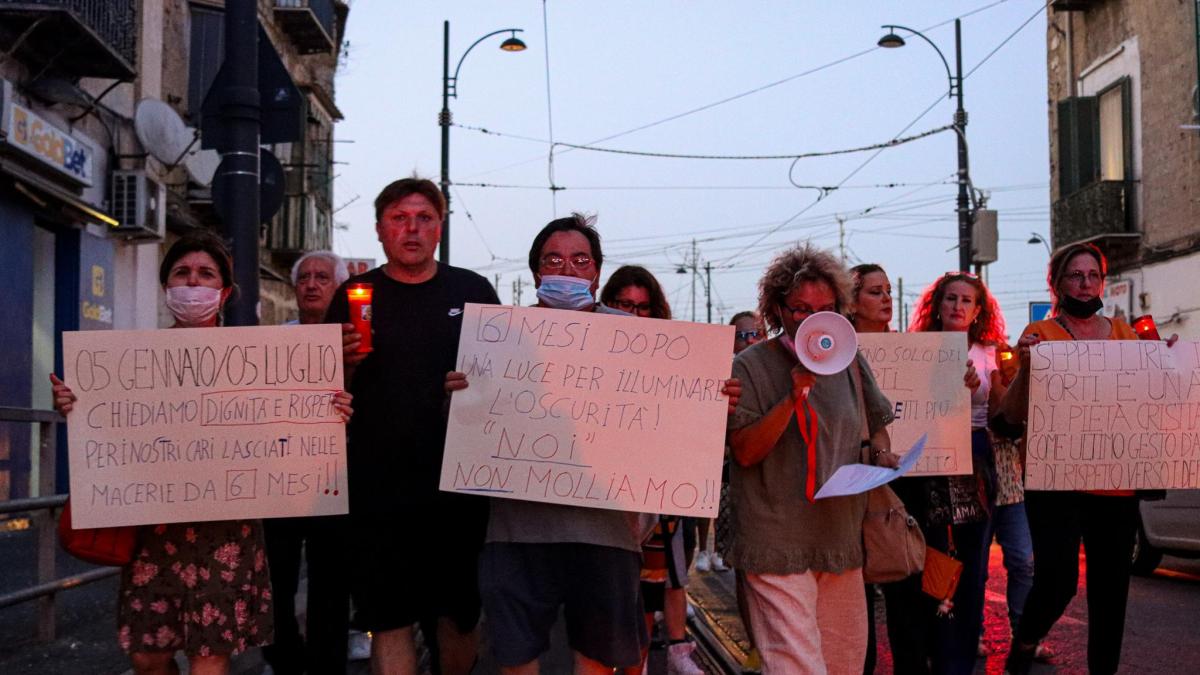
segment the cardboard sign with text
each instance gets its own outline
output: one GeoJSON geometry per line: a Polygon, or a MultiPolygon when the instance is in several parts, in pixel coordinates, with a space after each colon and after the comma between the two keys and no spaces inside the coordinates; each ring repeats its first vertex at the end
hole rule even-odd
{"type": "Polygon", "coordinates": [[[718,506],[728,402],[721,390],[732,368],[733,327],[540,308],[467,304],[458,351],[458,369],[467,374],[469,387],[453,394],[440,485],[442,490],[516,499],[639,512],[714,517],[718,506]]]}
{"type": "Polygon", "coordinates": [[[67,418],[73,524],[78,528],[253,518],[343,514],[347,512],[345,427],[332,404],[332,395],[343,387],[341,334],[339,325],[64,332],[64,380],[78,398],[67,418]]]}
{"type": "Polygon", "coordinates": [[[970,391],[963,382],[968,354],[966,333],[925,332],[921,333],[858,333],[859,351],[870,365],[878,386],[894,405],[895,421],[888,427],[893,449],[910,448],[923,434],[929,434],[923,455],[909,475],[959,475],[972,473],[971,448],[971,410],[970,391]]]}
{"type": "Polygon", "coordinates": [[[1050,341],[1035,345],[1031,352],[1031,374],[1027,445],[1026,489],[1041,490],[1185,489],[1200,488],[1200,342],[1182,340],[1169,349],[1163,341],[1050,341]]]}

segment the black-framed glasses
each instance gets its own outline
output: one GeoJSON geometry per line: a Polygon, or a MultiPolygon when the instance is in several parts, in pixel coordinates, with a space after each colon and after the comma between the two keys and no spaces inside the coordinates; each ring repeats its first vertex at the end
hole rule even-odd
{"type": "Polygon", "coordinates": [[[742,341],[749,341],[753,339],[757,339],[761,333],[757,330],[751,330],[747,331],[736,331],[735,334],[736,339],[742,341]]]}
{"type": "Polygon", "coordinates": [[[801,320],[797,317],[806,317],[821,311],[836,311],[836,307],[832,306],[816,309],[811,308],[806,305],[802,305],[794,308],[788,305],[785,300],[780,300],[780,304],[791,316],[795,320],[801,320]]]}
{"type": "Polygon", "coordinates": [[[617,309],[630,313],[647,313],[651,311],[652,307],[651,303],[635,303],[629,300],[621,299],[617,299],[613,301],[613,306],[617,309]]]}
{"type": "Polygon", "coordinates": [[[572,268],[578,270],[585,269],[591,265],[593,261],[592,257],[586,254],[582,254],[566,257],[554,254],[549,254],[541,258],[540,263],[543,269],[551,271],[558,271],[564,269],[568,262],[572,268]]]}

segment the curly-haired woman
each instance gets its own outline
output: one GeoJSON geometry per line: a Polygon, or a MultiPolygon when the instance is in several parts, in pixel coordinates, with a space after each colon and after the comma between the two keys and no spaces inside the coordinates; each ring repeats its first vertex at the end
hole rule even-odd
{"type": "Polygon", "coordinates": [[[865,494],[814,500],[806,485],[820,485],[841,466],[861,461],[863,415],[870,432],[870,455],[879,465],[896,466],[886,426],[893,419],[892,406],[878,388],[868,366],[860,356],[844,371],[830,375],[815,375],[799,364],[793,342],[800,324],[818,311],[847,312],[850,306],[850,279],[836,257],[809,244],[788,249],[774,259],[759,282],[758,310],[768,328],[781,334],[742,351],[734,360],[734,376],[742,382],[742,396],[731,419],[729,439],[734,461],[729,481],[735,522],[729,556],[734,567],[745,572],[747,599],[752,628],[766,672],[801,673],[861,673],[864,660],[868,620],[863,594],[862,522],[866,503],[865,494]],[[862,397],[855,380],[861,381],[862,397]]]}

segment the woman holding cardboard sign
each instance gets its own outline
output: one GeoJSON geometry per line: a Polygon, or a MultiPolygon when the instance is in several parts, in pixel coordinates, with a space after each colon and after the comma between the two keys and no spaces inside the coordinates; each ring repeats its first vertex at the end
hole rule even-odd
{"type": "Polygon", "coordinates": [[[982,619],[984,592],[983,552],[996,491],[996,466],[987,427],[990,417],[997,412],[1005,389],[998,370],[997,347],[1004,345],[1004,321],[995,300],[978,276],[965,272],[948,272],[928,287],[920,298],[909,332],[939,331],[965,332],[968,339],[968,361],[964,381],[971,391],[971,418],[972,474],[909,480],[908,487],[919,484],[921,491],[902,496],[921,522],[928,546],[956,558],[963,566],[954,596],[933,615],[917,618],[930,623],[932,670],[939,673],[971,673],[974,669],[982,619]],[[914,510],[913,501],[924,501],[914,510]]]}
{"type": "MultiPolygon", "coordinates": [[[[256,519],[139,526],[133,560],[122,569],[118,606],[119,644],[130,656],[135,674],[143,675],[175,673],[174,652],[182,649],[189,658],[191,674],[204,675],[228,673],[231,656],[248,648],[269,643],[273,632],[268,571],[261,525],[256,519]]],[[[201,232],[180,238],[167,252],[160,268],[160,280],[166,294],[166,305],[175,320],[174,327],[196,328],[220,326],[222,308],[233,291],[232,261],[226,246],[214,235],[201,232]]],[[[51,374],[55,409],[66,416],[71,412],[77,397],[57,376],[51,374]]],[[[339,392],[334,403],[345,419],[350,415],[349,395],[339,392]]]]}
{"type": "MultiPolygon", "coordinates": [[[[1078,583],[1080,541],[1084,545],[1087,561],[1088,629],[1088,668],[1091,673],[1115,673],[1119,665],[1138,508],[1134,491],[1030,491],[1026,493],[1027,514],[1032,535],[1035,565],[1034,582],[1007,658],[1006,670],[1013,673],[1028,673],[1039,641],[1044,638],[1075,595],[1078,583]]],[[[1028,409],[1030,369],[1029,348],[1043,340],[1135,340],[1138,336],[1126,322],[1100,314],[1107,267],[1105,255],[1093,244],[1073,244],[1056,251],[1049,262],[1048,281],[1054,304],[1051,318],[1027,325],[1018,343],[1020,369],[1004,401],[1004,416],[1012,423],[1025,422],[1028,409]]]]}
{"type": "Polygon", "coordinates": [[[758,310],[769,329],[783,333],[746,349],[735,358],[733,373],[742,383],[742,396],[729,424],[732,455],[730,490],[734,523],[728,558],[734,567],[745,572],[747,603],[755,640],[766,672],[801,673],[861,673],[866,649],[868,619],[863,594],[862,523],[866,506],[866,494],[814,500],[812,486],[828,479],[841,465],[859,463],[865,414],[874,462],[885,467],[897,465],[886,428],[893,418],[892,408],[860,355],[842,372],[817,376],[799,364],[793,342],[802,322],[819,311],[844,312],[849,310],[851,285],[847,272],[833,255],[808,244],[787,250],[774,259],[759,282],[758,310]],[[862,399],[855,382],[861,378],[862,399]]]}

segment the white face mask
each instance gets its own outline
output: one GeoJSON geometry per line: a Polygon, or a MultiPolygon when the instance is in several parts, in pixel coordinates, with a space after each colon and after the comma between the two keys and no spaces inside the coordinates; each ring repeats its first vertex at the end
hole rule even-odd
{"type": "Polygon", "coordinates": [[[220,308],[221,300],[221,291],[207,286],[178,286],[167,288],[165,304],[169,310],[179,323],[186,325],[197,325],[205,323],[214,317],[220,308]]]}

